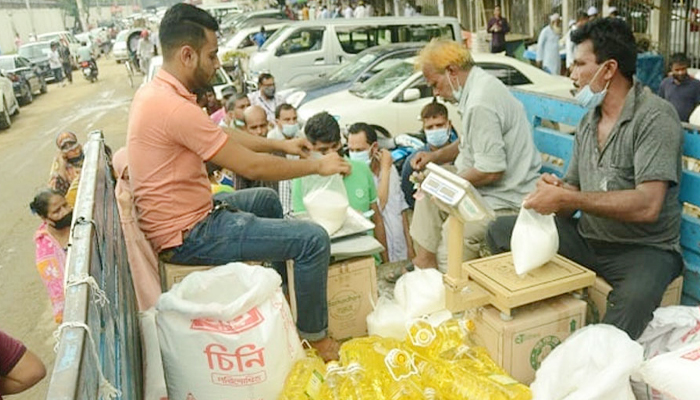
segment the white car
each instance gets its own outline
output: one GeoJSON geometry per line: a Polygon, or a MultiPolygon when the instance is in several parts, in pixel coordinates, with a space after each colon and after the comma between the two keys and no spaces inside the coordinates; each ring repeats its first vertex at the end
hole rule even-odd
{"type": "Polygon", "coordinates": [[[20,110],[18,101],[15,95],[12,82],[1,73],[0,74],[0,130],[9,128],[12,124],[11,115],[18,114],[20,110]]]}
{"type": "MultiPolygon", "coordinates": [[[[249,56],[257,50],[257,45],[253,40],[253,36],[259,32],[260,32],[260,26],[255,26],[241,29],[223,43],[219,48],[219,57],[223,58],[224,54],[232,51],[235,52],[243,52],[249,56]]],[[[266,40],[278,30],[288,24],[286,23],[276,23],[274,24],[268,24],[264,25],[266,33],[266,40]]]]}
{"type": "Polygon", "coordinates": [[[68,31],[60,31],[56,32],[52,32],[41,34],[37,36],[37,41],[47,41],[51,42],[53,41],[60,42],[63,40],[68,43],[70,53],[77,65],[77,50],[81,47],[80,43],[72,33],[68,31]]]}
{"type": "MultiPolygon", "coordinates": [[[[348,126],[357,122],[363,122],[380,125],[388,130],[393,135],[418,132],[422,127],[419,117],[422,108],[433,99],[433,91],[426,82],[421,72],[415,70],[415,58],[412,57],[385,69],[368,80],[352,88],[321,97],[304,104],[298,110],[299,119],[305,120],[322,111],[327,111],[336,118],[341,126],[348,126]]],[[[477,65],[498,78],[508,86],[516,86],[523,89],[572,99],[573,82],[569,78],[550,75],[530,65],[504,55],[485,53],[476,53],[472,55],[477,65]]],[[[453,125],[460,126],[460,119],[455,106],[449,103],[447,105],[453,125]]]]}
{"type": "MultiPolygon", "coordinates": [[[[210,83],[215,92],[217,99],[222,100],[222,90],[229,86],[233,86],[231,79],[225,71],[221,68],[219,68],[210,83]]],[[[142,86],[151,81],[160,69],[163,62],[162,56],[156,56],[151,59],[147,73],[142,84],[142,86]]]]}

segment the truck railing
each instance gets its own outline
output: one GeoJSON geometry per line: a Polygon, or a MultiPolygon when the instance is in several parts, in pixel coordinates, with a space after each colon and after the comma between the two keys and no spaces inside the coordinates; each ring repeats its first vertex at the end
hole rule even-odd
{"type": "MultiPolygon", "coordinates": [[[[543,125],[543,121],[575,127],[588,111],[573,101],[512,88],[511,91],[524,105],[528,118],[533,126],[534,140],[543,157],[543,171],[554,173],[560,176],[565,172],[572,154],[574,141],[573,135],[543,125]]],[[[681,180],[679,199],[684,205],[690,205],[682,215],[681,228],[681,249],[685,265],[682,303],[689,305],[700,305],[700,221],[699,214],[688,211],[694,207],[700,207],[700,173],[684,167],[681,180]]],[[[700,127],[683,123],[684,133],[683,156],[700,159],[700,127]]]]}
{"type": "Polygon", "coordinates": [[[104,138],[99,130],[90,133],[84,148],[85,157],[75,207],[65,274],[66,278],[65,303],[62,323],[56,333],[58,341],[56,359],[46,399],[57,400],[90,400],[116,398],[127,400],[142,400],[141,346],[134,290],[128,264],[128,260],[114,193],[115,184],[110,163],[105,152],[104,138]]]}

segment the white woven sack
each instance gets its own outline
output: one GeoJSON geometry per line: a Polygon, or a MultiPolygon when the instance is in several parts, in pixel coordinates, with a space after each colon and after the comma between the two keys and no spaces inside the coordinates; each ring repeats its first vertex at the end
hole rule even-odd
{"type": "Polygon", "coordinates": [[[275,270],[239,263],[232,263],[206,271],[193,273],[160,297],[157,307],[157,323],[169,400],[219,400],[226,399],[249,400],[276,400],[282,391],[286,377],[296,360],[303,356],[303,351],[289,308],[280,288],[281,280],[275,270]]]}

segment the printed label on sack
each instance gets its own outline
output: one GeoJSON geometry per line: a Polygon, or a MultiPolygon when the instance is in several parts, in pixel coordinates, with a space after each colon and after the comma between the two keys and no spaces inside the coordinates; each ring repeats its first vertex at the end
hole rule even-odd
{"type": "Polygon", "coordinates": [[[536,370],[539,368],[542,362],[561,342],[559,338],[555,336],[549,335],[540,340],[534,347],[531,352],[530,363],[533,369],[536,370]]]}
{"type": "Polygon", "coordinates": [[[700,348],[691,351],[681,356],[681,358],[686,359],[692,361],[696,361],[700,359],[700,348]]]}
{"type": "Polygon", "coordinates": [[[244,332],[253,328],[261,324],[265,320],[258,308],[257,307],[252,309],[248,312],[230,321],[225,321],[208,318],[193,319],[190,329],[195,330],[214,332],[225,334],[236,334],[244,332]]]}
{"type": "Polygon", "coordinates": [[[264,348],[257,348],[255,344],[246,344],[239,347],[231,353],[225,346],[215,343],[211,343],[205,348],[204,353],[207,357],[209,369],[213,371],[211,375],[213,383],[221,385],[236,386],[242,386],[255,385],[264,382],[267,378],[265,370],[248,374],[246,370],[256,367],[265,367],[264,348]],[[220,372],[229,372],[227,371],[243,373],[244,374],[225,374],[220,372]]]}

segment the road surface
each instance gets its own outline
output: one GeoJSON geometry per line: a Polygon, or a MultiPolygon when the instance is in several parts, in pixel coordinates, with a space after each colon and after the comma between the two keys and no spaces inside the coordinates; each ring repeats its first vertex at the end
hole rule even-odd
{"type": "MultiPolygon", "coordinates": [[[[34,248],[33,235],[40,222],[40,218],[31,214],[29,204],[35,193],[47,183],[49,170],[53,158],[56,153],[55,136],[61,130],[71,130],[77,134],[81,142],[85,141],[88,132],[98,129],[104,132],[106,142],[114,151],[125,144],[128,112],[135,89],[129,88],[125,67],[111,59],[98,59],[100,73],[99,81],[91,85],[78,70],[73,73],[74,83],[63,87],[50,83],[48,94],[36,96],[33,103],[21,108],[21,113],[13,118],[13,126],[8,130],[0,131],[0,233],[0,300],[2,307],[0,314],[0,329],[21,340],[44,361],[47,367],[47,377],[30,391],[10,397],[17,400],[44,399],[53,367],[54,359],[52,334],[57,327],[53,320],[49,299],[34,264],[34,248]]],[[[138,75],[136,85],[143,79],[138,75]]]]}

